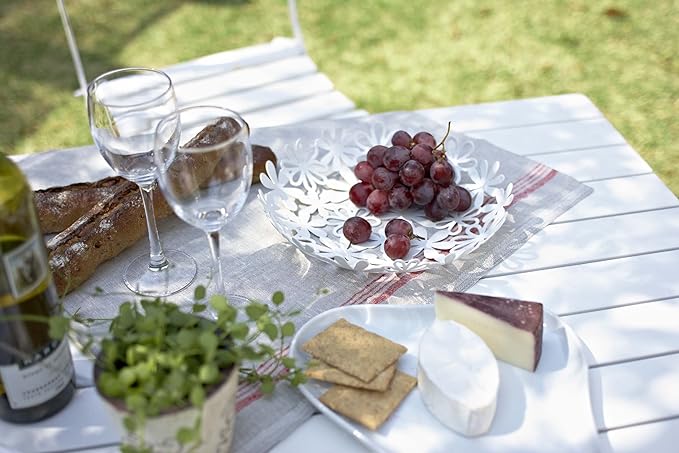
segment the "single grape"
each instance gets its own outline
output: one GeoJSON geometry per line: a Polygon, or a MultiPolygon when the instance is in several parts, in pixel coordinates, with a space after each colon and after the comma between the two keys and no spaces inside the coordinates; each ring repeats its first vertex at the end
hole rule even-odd
{"type": "Polygon", "coordinates": [[[366,161],[362,161],[357,163],[354,169],[354,173],[357,178],[363,182],[370,183],[372,179],[373,173],[373,167],[366,161]]]}
{"type": "Polygon", "coordinates": [[[392,171],[399,171],[402,165],[410,159],[410,153],[408,149],[402,146],[392,146],[385,151],[383,159],[383,166],[392,171]]]}
{"type": "Polygon", "coordinates": [[[423,180],[425,175],[424,166],[419,162],[415,160],[411,159],[406,162],[400,170],[399,174],[401,182],[405,185],[409,186],[413,186],[419,183],[423,180]]]}
{"type": "Polygon", "coordinates": [[[437,160],[445,159],[445,151],[441,149],[434,149],[432,152],[434,159],[437,160]]]}
{"type": "Polygon", "coordinates": [[[424,206],[430,203],[434,199],[435,193],[435,185],[430,179],[426,178],[423,181],[416,185],[411,188],[411,194],[413,197],[413,203],[424,206]]]}
{"type": "Polygon", "coordinates": [[[436,141],[432,134],[424,131],[416,133],[413,138],[413,142],[417,144],[425,144],[433,148],[436,146],[436,141]]]}
{"type": "Polygon", "coordinates": [[[393,234],[399,234],[404,235],[410,238],[413,237],[413,229],[411,224],[407,221],[403,219],[391,219],[385,227],[385,235],[389,236],[393,234]]]}
{"type": "Polygon", "coordinates": [[[381,145],[375,145],[368,151],[367,156],[367,160],[373,168],[377,168],[383,165],[383,160],[384,154],[388,147],[381,145]]]}
{"type": "Polygon", "coordinates": [[[367,241],[371,234],[372,229],[370,224],[365,219],[358,217],[351,217],[344,222],[343,229],[343,235],[353,244],[358,244],[367,241]]]}
{"type": "Polygon", "coordinates": [[[407,236],[399,234],[393,234],[388,236],[384,244],[384,248],[385,252],[392,260],[399,259],[405,257],[408,252],[410,248],[410,240],[407,236]]]}
{"type": "Polygon", "coordinates": [[[442,208],[435,200],[425,206],[424,210],[426,217],[434,221],[438,221],[443,219],[446,216],[447,212],[444,208],[442,208]]]}
{"type": "Polygon", "coordinates": [[[451,184],[453,180],[454,172],[452,165],[448,161],[444,159],[440,159],[435,161],[431,166],[429,175],[433,182],[443,186],[447,186],[451,184]]]}
{"type": "Polygon", "coordinates": [[[460,200],[460,195],[458,191],[456,186],[451,186],[445,187],[441,187],[436,197],[436,201],[440,207],[446,210],[451,211],[456,209],[459,204],[460,200]]]}
{"type": "Polygon", "coordinates": [[[460,212],[466,211],[471,206],[472,198],[470,192],[466,189],[459,186],[455,188],[458,192],[460,200],[458,205],[455,209],[455,211],[460,212]]]}
{"type": "Polygon", "coordinates": [[[392,208],[398,210],[402,210],[406,209],[410,207],[413,201],[413,199],[409,189],[402,185],[398,185],[393,188],[389,191],[389,203],[392,208]]]}
{"type": "Polygon", "coordinates": [[[430,165],[434,162],[434,157],[432,153],[432,147],[426,144],[416,144],[411,150],[411,155],[413,159],[414,159],[426,167],[430,165]]]}
{"type": "Polygon", "coordinates": [[[349,192],[349,199],[356,205],[361,207],[366,205],[366,201],[368,197],[373,190],[373,188],[371,184],[363,182],[359,182],[352,186],[349,192]]]}
{"type": "Polygon", "coordinates": [[[398,173],[390,171],[384,167],[379,167],[374,170],[372,177],[372,182],[373,186],[377,189],[384,190],[389,190],[395,185],[398,180],[398,173]]]}
{"type": "Polygon", "coordinates": [[[395,132],[391,140],[392,144],[402,146],[406,148],[411,148],[412,138],[406,131],[400,130],[395,132]]]}
{"type": "Polygon", "coordinates": [[[389,204],[388,193],[386,190],[382,190],[376,189],[369,195],[366,201],[366,206],[371,213],[375,215],[380,215],[388,212],[390,206],[389,204]]]}

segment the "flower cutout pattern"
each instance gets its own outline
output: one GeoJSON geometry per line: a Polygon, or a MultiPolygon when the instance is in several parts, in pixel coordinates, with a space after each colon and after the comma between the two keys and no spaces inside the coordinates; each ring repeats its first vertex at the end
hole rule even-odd
{"type": "MultiPolygon", "coordinates": [[[[449,160],[455,168],[462,169],[469,169],[475,167],[477,164],[477,160],[474,156],[474,152],[476,148],[473,140],[458,134],[451,134],[445,142],[446,154],[449,160]]],[[[457,178],[455,182],[459,182],[457,178]]]]}
{"type": "Polygon", "coordinates": [[[292,146],[292,153],[289,147],[291,145],[286,145],[286,154],[291,157],[287,159],[281,159],[280,164],[281,168],[280,172],[285,173],[290,183],[294,186],[303,186],[306,191],[315,190],[319,185],[323,186],[327,183],[328,170],[318,158],[318,148],[316,142],[311,146],[306,146],[299,138],[292,146]]]}
{"type": "Polygon", "coordinates": [[[360,161],[364,151],[358,147],[348,144],[346,137],[347,133],[344,129],[333,129],[323,131],[321,138],[317,140],[316,145],[320,151],[321,156],[320,161],[325,167],[331,171],[337,171],[343,180],[353,183],[357,182],[352,170],[355,164],[360,161]]]}
{"type": "Polygon", "coordinates": [[[360,129],[356,131],[353,140],[353,146],[360,151],[358,153],[366,153],[368,149],[378,144],[389,146],[391,145],[391,137],[397,129],[389,129],[380,121],[375,121],[366,129],[360,129]]]}
{"type": "Polygon", "coordinates": [[[480,189],[484,192],[489,192],[489,188],[492,187],[497,186],[503,182],[505,178],[504,175],[498,173],[499,171],[499,162],[495,162],[490,166],[487,161],[483,160],[476,167],[468,168],[468,173],[471,183],[467,184],[468,190],[480,189]]]}

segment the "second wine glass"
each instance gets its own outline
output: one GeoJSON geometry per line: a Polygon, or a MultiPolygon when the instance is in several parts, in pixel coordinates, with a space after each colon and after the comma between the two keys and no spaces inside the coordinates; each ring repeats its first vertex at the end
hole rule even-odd
{"type": "MultiPolygon", "coordinates": [[[[163,119],[156,128],[154,155],[158,171],[158,180],[164,195],[178,217],[191,225],[204,231],[208,238],[213,266],[214,293],[225,294],[220,257],[220,231],[242,208],[247,198],[252,178],[252,155],[249,126],[237,113],[220,107],[199,106],[181,109],[163,119]]],[[[232,299],[238,296],[228,295],[232,299]]]]}

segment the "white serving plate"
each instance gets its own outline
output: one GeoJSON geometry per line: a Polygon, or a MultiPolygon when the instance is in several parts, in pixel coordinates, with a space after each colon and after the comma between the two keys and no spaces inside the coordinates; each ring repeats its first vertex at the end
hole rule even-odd
{"type": "MultiPolygon", "coordinates": [[[[489,432],[476,438],[467,438],[447,428],[428,412],[417,389],[410,393],[388,420],[375,432],[334,412],[321,403],[318,399],[331,385],[312,379],[300,387],[301,392],[317,409],[372,450],[384,452],[493,452],[587,452],[598,451],[597,432],[590,401],[588,368],[584,346],[574,332],[554,315],[545,312],[542,356],[536,372],[532,373],[499,361],[500,383],[496,413],[489,432]]],[[[291,344],[291,355],[305,363],[311,357],[301,349],[304,343],[338,319],[342,318],[406,346],[409,350],[399,361],[399,369],[416,377],[418,344],[421,336],[434,319],[434,305],[395,306],[391,305],[359,305],[332,309],[313,318],[300,329],[291,344]]]]}
{"type": "MultiPolygon", "coordinates": [[[[260,177],[263,189],[259,190],[258,197],[268,218],[277,231],[306,255],[352,270],[370,272],[414,272],[448,265],[475,250],[487,241],[500,229],[507,217],[507,210],[513,199],[511,183],[507,183],[498,162],[491,162],[475,157],[482,148],[490,146],[487,142],[452,132],[445,143],[447,157],[455,169],[455,183],[467,189],[472,197],[472,205],[466,212],[450,214],[440,221],[434,222],[426,218],[423,207],[412,207],[403,211],[392,211],[380,216],[373,215],[364,207],[357,207],[348,198],[349,189],[359,180],[352,173],[356,163],[366,158],[367,149],[376,144],[389,145],[392,134],[400,128],[374,121],[369,123],[357,122],[351,127],[329,127],[312,136],[278,138],[275,144],[278,166],[268,161],[265,172],[260,177]],[[413,240],[410,251],[403,259],[391,260],[383,250],[385,225],[390,219],[404,217],[413,224],[415,234],[421,238],[413,240]],[[345,220],[354,216],[364,217],[372,226],[372,235],[366,243],[351,245],[341,232],[345,220]]],[[[408,131],[428,130],[440,139],[446,130],[428,121],[420,123],[415,117],[407,126],[408,131]]]]}

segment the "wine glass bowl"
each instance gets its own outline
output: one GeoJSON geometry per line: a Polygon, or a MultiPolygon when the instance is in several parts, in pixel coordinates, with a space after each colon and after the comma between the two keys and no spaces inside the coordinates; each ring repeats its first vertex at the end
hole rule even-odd
{"type": "Polygon", "coordinates": [[[155,181],[155,164],[153,158],[153,143],[155,129],[160,119],[176,111],[176,103],[171,80],[164,72],[154,70],[129,68],[106,73],[94,80],[88,88],[88,104],[92,136],[106,162],[121,176],[140,185],[151,184],[155,181]]]}
{"type": "Polygon", "coordinates": [[[207,234],[213,259],[213,268],[218,292],[223,292],[219,251],[219,232],[242,208],[247,198],[252,178],[252,153],[249,135],[249,126],[237,113],[220,107],[200,106],[181,109],[163,119],[158,125],[155,136],[155,159],[157,167],[159,184],[166,199],[177,215],[187,223],[202,230],[207,234]]]}
{"type": "Polygon", "coordinates": [[[126,68],[105,73],[91,82],[87,91],[87,106],[91,134],[98,149],[105,160],[117,174],[139,185],[149,235],[150,251],[149,255],[137,257],[125,269],[123,279],[129,289],[139,294],[151,296],[166,296],[184,289],[194,280],[197,268],[194,260],[186,254],[177,250],[163,251],[155,221],[152,194],[156,179],[156,167],[153,155],[155,129],[161,119],[177,110],[174,90],[171,79],[161,71],[144,68],[126,68]]]}

